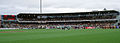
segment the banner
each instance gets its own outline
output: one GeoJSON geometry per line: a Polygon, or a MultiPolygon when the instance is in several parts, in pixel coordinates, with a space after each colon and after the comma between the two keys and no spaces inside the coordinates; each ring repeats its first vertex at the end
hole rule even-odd
{"type": "Polygon", "coordinates": [[[18,28],[0,28],[1,29],[20,29],[18,28]]]}
{"type": "Polygon", "coordinates": [[[95,27],[86,27],[86,29],[95,29],[95,27]]]}

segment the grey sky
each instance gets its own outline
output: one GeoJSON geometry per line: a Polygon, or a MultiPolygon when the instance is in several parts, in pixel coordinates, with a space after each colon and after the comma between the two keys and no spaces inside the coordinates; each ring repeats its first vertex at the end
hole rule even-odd
{"type": "MultiPolygon", "coordinates": [[[[120,8],[120,0],[43,0],[43,11],[44,13],[48,13],[53,12],[51,13],[64,12],[79,12],[86,11],[95,10],[99,9],[100,10],[104,8],[111,9],[115,9],[119,10],[120,8]]],[[[40,12],[39,8],[40,8],[39,4],[40,2],[39,1],[41,0],[0,0],[0,14],[16,14],[22,12],[38,12],[36,13],[40,12]]]]}

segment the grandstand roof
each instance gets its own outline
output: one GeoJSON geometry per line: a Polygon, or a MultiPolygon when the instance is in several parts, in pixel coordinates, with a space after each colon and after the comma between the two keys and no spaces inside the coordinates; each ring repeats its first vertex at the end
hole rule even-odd
{"type": "Polygon", "coordinates": [[[114,10],[106,10],[102,11],[97,11],[85,12],[78,12],[66,13],[20,13],[17,15],[27,15],[25,14],[32,15],[54,15],[58,14],[59,15],[72,14],[92,14],[105,13],[109,13],[107,12],[112,13],[120,13],[118,11],[114,10]]]}

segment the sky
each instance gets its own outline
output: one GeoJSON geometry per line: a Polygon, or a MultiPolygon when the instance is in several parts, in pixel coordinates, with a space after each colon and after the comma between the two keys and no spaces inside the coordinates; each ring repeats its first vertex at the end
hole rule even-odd
{"type": "MultiPolygon", "coordinates": [[[[42,5],[43,9],[43,13],[58,13],[73,12],[83,12],[88,11],[99,10],[103,10],[105,8],[110,9],[108,10],[114,9],[115,10],[119,10],[120,8],[120,0],[44,0],[42,2],[44,3],[42,5]]],[[[40,0],[0,0],[0,14],[3,14],[1,15],[6,14],[11,14],[26,13],[40,13],[40,0]]]]}

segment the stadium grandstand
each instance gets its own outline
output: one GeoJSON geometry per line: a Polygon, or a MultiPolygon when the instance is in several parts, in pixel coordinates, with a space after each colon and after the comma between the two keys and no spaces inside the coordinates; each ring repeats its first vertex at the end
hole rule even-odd
{"type": "Polygon", "coordinates": [[[57,28],[59,29],[66,28],[81,29],[92,28],[119,28],[119,24],[118,26],[119,22],[119,12],[114,10],[106,10],[102,11],[96,11],[86,12],[82,12],[68,13],[41,13],[43,14],[35,13],[21,13],[17,15],[17,22],[18,22],[20,27],[25,28],[33,28],[31,29],[35,28],[39,29],[40,28],[44,28],[48,29],[57,28]]]}

